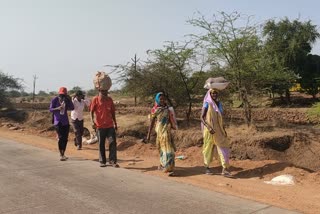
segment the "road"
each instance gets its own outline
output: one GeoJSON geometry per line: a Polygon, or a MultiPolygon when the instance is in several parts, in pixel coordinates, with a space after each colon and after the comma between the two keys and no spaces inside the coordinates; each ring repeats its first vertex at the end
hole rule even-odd
{"type": "Polygon", "coordinates": [[[71,156],[68,161],[63,162],[59,161],[58,153],[19,143],[0,137],[0,214],[7,213],[28,213],[32,214],[41,213],[67,213],[88,214],[92,213],[129,214],[135,213],[139,214],[188,213],[197,214],[206,213],[271,213],[296,213],[268,205],[223,194],[153,176],[147,175],[121,168],[114,168],[110,167],[100,168],[97,162],[71,156]]]}

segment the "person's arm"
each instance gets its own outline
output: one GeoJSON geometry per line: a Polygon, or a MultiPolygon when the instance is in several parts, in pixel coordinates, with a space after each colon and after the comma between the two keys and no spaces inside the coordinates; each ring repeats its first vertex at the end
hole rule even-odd
{"type": "Polygon", "coordinates": [[[90,103],[91,103],[90,99],[86,98],[83,99],[85,104],[88,108],[90,107],[90,103]]]}
{"type": "Polygon", "coordinates": [[[210,126],[206,121],[206,116],[208,109],[209,108],[203,107],[202,110],[201,114],[201,118],[200,118],[202,123],[206,128],[207,126],[207,128],[211,134],[214,134],[215,132],[213,128],[213,127],[210,126]]]}
{"type": "Polygon", "coordinates": [[[114,127],[117,132],[117,130],[118,128],[115,114],[115,111],[113,111],[112,114],[112,118],[114,123],[114,127]]]}
{"type": "Polygon", "coordinates": [[[92,126],[93,129],[96,130],[96,126],[94,118],[94,111],[91,110],[90,113],[91,122],[92,126]]]}
{"type": "Polygon", "coordinates": [[[176,124],[176,122],[173,115],[173,112],[170,112],[170,109],[169,112],[169,119],[172,129],[176,130],[177,129],[176,124]]]}
{"type": "Polygon", "coordinates": [[[53,98],[50,104],[49,111],[52,112],[56,111],[60,111],[62,107],[61,106],[60,104],[57,108],[56,105],[56,101],[57,103],[56,98],[53,98]]]}
{"type": "Polygon", "coordinates": [[[148,129],[147,140],[148,142],[150,139],[151,133],[155,123],[156,119],[156,117],[152,117],[150,121],[150,124],[148,129]]]}
{"type": "Polygon", "coordinates": [[[115,110],[114,102],[113,102],[112,98],[110,98],[111,100],[111,112],[112,118],[114,125],[115,130],[117,131],[118,128],[116,119],[115,110]]]}
{"type": "Polygon", "coordinates": [[[94,98],[93,101],[90,106],[90,115],[92,127],[95,131],[96,129],[96,125],[94,115],[95,111],[94,98]]]}
{"type": "Polygon", "coordinates": [[[70,96],[68,94],[65,98],[66,105],[66,109],[69,110],[74,110],[74,105],[72,101],[70,96]]]}

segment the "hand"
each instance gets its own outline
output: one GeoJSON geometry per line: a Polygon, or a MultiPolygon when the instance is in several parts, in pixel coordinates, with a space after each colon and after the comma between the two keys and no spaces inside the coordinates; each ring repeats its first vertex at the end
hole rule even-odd
{"type": "Polygon", "coordinates": [[[95,131],[96,129],[96,124],[94,123],[92,123],[92,127],[95,131]]]}
{"type": "Polygon", "coordinates": [[[150,133],[148,133],[146,139],[147,144],[150,140],[150,133]]]}
{"type": "Polygon", "coordinates": [[[54,110],[56,110],[60,111],[63,107],[61,106],[56,107],[54,110]]]}
{"type": "Polygon", "coordinates": [[[209,128],[208,129],[211,134],[213,134],[215,133],[215,130],[211,127],[209,128]]]}

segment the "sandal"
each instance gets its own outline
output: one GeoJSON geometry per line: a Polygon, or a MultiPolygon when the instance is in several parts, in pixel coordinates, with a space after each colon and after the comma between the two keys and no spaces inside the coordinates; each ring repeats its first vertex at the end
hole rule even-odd
{"type": "Polygon", "coordinates": [[[121,167],[116,163],[112,163],[112,167],[117,168],[121,167]]]}
{"type": "Polygon", "coordinates": [[[223,169],[221,174],[222,176],[232,178],[233,176],[230,172],[225,169],[223,169]]]}
{"type": "Polygon", "coordinates": [[[207,175],[213,175],[213,174],[212,170],[208,167],[207,166],[205,173],[207,175]]]}
{"type": "Polygon", "coordinates": [[[163,171],[164,169],[165,168],[161,165],[159,165],[158,168],[159,171],[163,171]]]}
{"type": "Polygon", "coordinates": [[[172,171],[170,171],[169,173],[168,171],[168,176],[172,177],[177,175],[172,171]]]}

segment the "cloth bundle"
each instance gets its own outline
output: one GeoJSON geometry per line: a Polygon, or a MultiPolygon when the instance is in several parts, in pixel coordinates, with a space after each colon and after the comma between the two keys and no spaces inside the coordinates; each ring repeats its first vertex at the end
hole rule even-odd
{"type": "Polygon", "coordinates": [[[229,83],[226,79],[222,77],[218,77],[214,78],[211,77],[207,79],[204,86],[205,89],[211,89],[224,90],[229,84],[229,83]]]}
{"type": "Polygon", "coordinates": [[[111,78],[104,72],[100,71],[98,71],[95,75],[93,82],[94,83],[94,87],[99,90],[109,90],[111,88],[112,84],[111,78]]]}

